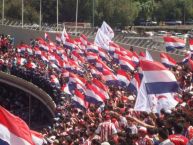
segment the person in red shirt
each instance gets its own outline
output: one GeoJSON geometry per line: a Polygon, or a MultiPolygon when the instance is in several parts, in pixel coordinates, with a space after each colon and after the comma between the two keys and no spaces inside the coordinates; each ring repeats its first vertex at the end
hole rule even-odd
{"type": "Polygon", "coordinates": [[[186,137],[182,135],[183,127],[183,125],[179,123],[174,125],[174,130],[175,134],[169,136],[169,139],[176,145],[186,145],[188,142],[188,138],[186,138],[186,137]]]}

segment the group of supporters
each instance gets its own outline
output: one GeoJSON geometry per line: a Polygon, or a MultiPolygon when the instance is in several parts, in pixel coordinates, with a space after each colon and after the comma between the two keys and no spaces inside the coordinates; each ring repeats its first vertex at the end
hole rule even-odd
{"type": "MultiPolygon", "coordinates": [[[[175,98],[178,103],[175,108],[169,109],[162,108],[159,112],[155,113],[140,112],[133,109],[135,104],[137,93],[136,89],[130,89],[127,83],[123,84],[114,80],[109,80],[108,76],[115,76],[120,68],[125,71],[129,83],[139,70],[122,66],[117,62],[115,54],[114,59],[102,57],[100,53],[96,59],[95,54],[100,48],[87,49],[88,43],[83,47],[83,42],[76,40],[72,43],[64,46],[59,43],[55,43],[48,39],[44,40],[42,38],[34,39],[30,45],[22,43],[15,48],[11,45],[12,41],[2,35],[1,39],[0,56],[0,70],[9,74],[17,76],[33,83],[48,93],[53,99],[57,105],[56,112],[56,116],[53,120],[52,125],[42,129],[41,133],[44,135],[44,144],[51,145],[140,145],[193,145],[193,88],[192,84],[193,76],[192,70],[185,64],[179,63],[174,66],[169,68],[176,77],[180,87],[180,89],[176,94],[175,98]],[[96,98],[91,98],[86,101],[85,96],[89,96],[90,94],[94,94],[96,98]],[[106,73],[102,72],[104,68],[106,73]],[[99,96],[104,97],[102,100],[99,96]],[[4,41],[6,38],[6,46],[4,41]],[[110,69],[113,72],[109,73],[110,69]],[[100,65],[96,66],[98,62],[100,65]]],[[[130,53],[134,53],[132,49],[130,53]]],[[[101,50],[101,52],[106,52],[101,50]]]]}

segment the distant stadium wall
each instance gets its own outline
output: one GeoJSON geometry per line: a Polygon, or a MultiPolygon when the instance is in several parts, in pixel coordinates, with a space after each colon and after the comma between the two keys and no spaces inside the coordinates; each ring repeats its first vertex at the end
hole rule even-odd
{"type": "MultiPolygon", "coordinates": [[[[28,43],[29,43],[31,38],[43,37],[44,38],[45,31],[39,31],[35,30],[23,29],[20,27],[16,28],[18,27],[4,26],[0,25],[0,33],[8,34],[14,37],[15,39],[15,44],[18,44],[23,41],[23,42],[28,43]]],[[[151,53],[154,59],[159,61],[159,57],[161,49],[160,51],[153,50],[149,50],[151,53]]],[[[180,61],[185,56],[174,54],[169,54],[178,61],[180,61]]],[[[140,48],[133,46],[135,51],[139,52],[141,51],[145,51],[145,49],[144,48],[140,48]]],[[[50,31],[49,35],[54,42],[55,38],[55,34],[56,32],[51,33],[50,31]]],[[[130,48],[130,46],[126,44],[122,44],[121,42],[120,46],[121,45],[128,49],[130,48]]]]}

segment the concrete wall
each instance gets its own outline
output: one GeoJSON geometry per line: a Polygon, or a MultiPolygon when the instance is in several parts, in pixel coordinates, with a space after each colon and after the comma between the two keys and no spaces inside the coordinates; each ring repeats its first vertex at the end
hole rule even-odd
{"type": "MultiPolygon", "coordinates": [[[[18,28],[20,27],[16,28],[18,27],[4,26],[0,25],[0,33],[8,34],[14,37],[15,38],[15,42],[16,46],[18,44],[22,41],[26,43],[29,43],[31,38],[43,37],[44,39],[44,33],[46,32],[42,31],[33,30],[18,28]]],[[[55,34],[53,33],[49,33],[50,36],[52,40],[55,40],[55,34]]]]}

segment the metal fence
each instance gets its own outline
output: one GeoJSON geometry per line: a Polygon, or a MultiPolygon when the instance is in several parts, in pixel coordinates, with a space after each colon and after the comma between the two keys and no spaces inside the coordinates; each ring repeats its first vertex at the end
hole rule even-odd
{"type": "MultiPolygon", "coordinates": [[[[140,37],[139,35],[130,33],[129,32],[127,33],[115,32],[115,36],[113,40],[114,41],[120,44],[121,44],[134,47],[135,48],[139,48],[141,49],[161,52],[165,52],[165,48],[163,40],[161,37],[154,37],[156,36],[150,37],[140,37]]],[[[77,30],[75,27],[69,26],[65,26],[67,31],[70,35],[74,35],[78,36],[81,34],[85,34],[88,38],[93,39],[94,39],[97,29],[95,28],[82,28],[78,27],[77,30]]],[[[35,24],[31,24],[27,23],[22,26],[22,23],[19,21],[14,21],[6,20],[5,22],[4,20],[4,25],[7,26],[21,28],[29,30],[34,30],[38,31],[40,30],[39,25],[35,24]]],[[[51,32],[53,33],[57,33],[57,28],[56,24],[49,25],[47,24],[42,24],[41,29],[41,31],[51,32]]],[[[184,56],[187,51],[187,49],[182,49],[184,50],[173,50],[175,51],[169,53],[177,55],[181,56],[184,56]]],[[[64,25],[59,24],[61,25],[58,26],[58,31],[61,32],[62,32],[64,25]]]]}

